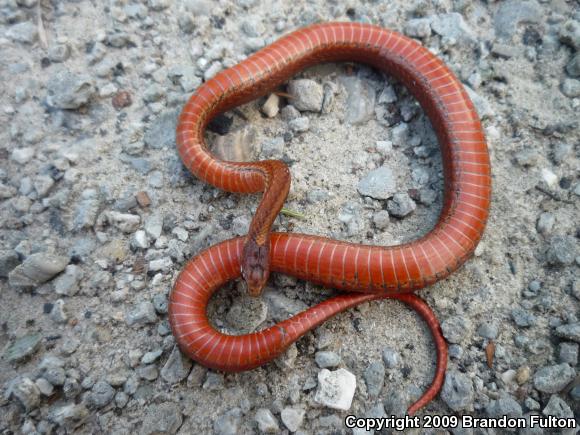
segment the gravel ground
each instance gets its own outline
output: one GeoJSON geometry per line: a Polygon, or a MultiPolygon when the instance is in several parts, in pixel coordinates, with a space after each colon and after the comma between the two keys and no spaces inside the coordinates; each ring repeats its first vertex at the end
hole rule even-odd
{"type": "MultiPolygon", "coordinates": [[[[451,352],[445,388],[424,413],[479,416],[578,416],[580,393],[577,371],[580,330],[578,311],[580,295],[579,202],[580,12],[579,1],[350,1],[346,2],[243,0],[69,1],[0,0],[0,77],[4,85],[0,100],[0,369],[0,432],[5,433],[334,433],[348,433],[343,417],[397,415],[429,384],[434,368],[434,349],[419,318],[397,301],[369,303],[336,317],[302,339],[275,363],[242,374],[217,374],[180,357],[167,323],[167,292],[185,261],[204,247],[245,232],[259,197],[225,194],[190,177],[179,162],[174,145],[175,119],[188,94],[212,75],[299,26],[325,20],[364,21],[395,29],[417,39],[447,62],[466,85],[483,120],[492,158],[494,194],[489,226],[475,257],[449,278],[421,292],[440,317],[451,352]],[[485,356],[495,347],[491,369],[485,356]]],[[[305,215],[305,220],[280,216],[275,229],[317,234],[362,243],[396,244],[426,233],[437,219],[442,197],[441,162],[432,128],[413,98],[396,81],[362,65],[330,64],[306,70],[283,90],[293,98],[269,96],[230,112],[213,124],[207,138],[217,154],[235,159],[281,158],[290,164],[294,183],[286,206],[305,215]]],[[[287,317],[333,292],[284,276],[274,276],[262,300],[244,299],[239,282],[219,291],[210,309],[215,325],[234,334],[258,328],[287,317]]],[[[452,434],[497,433],[493,431],[454,428],[452,434]]]]}

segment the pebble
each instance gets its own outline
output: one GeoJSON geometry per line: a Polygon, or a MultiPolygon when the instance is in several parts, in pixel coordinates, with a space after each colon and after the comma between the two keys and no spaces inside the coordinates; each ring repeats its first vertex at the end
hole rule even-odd
{"type": "Polygon", "coordinates": [[[69,257],[42,252],[29,255],[18,267],[17,265],[8,275],[10,285],[14,287],[25,288],[36,287],[50,280],[65,269],[69,262],[69,257]]]}
{"type": "Polygon", "coordinates": [[[301,117],[293,119],[288,122],[288,125],[291,131],[295,133],[300,133],[308,131],[310,127],[310,122],[309,118],[304,116],[305,117],[301,117]]]}
{"type": "Polygon", "coordinates": [[[6,393],[6,397],[11,397],[17,400],[24,408],[27,412],[37,408],[40,404],[40,391],[36,384],[32,380],[27,377],[18,377],[9,384],[6,393]]]}
{"type": "Polygon", "coordinates": [[[562,93],[566,96],[570,98],[580,97],[580,80],[570,78],[566,78],[562,83],[561,88],[562,93]]]}
{"type": "Polygon", "coordinates": [[[65,62],[70,56],[70,46],[65,43],[61,44],[57,43],[50,46],[48,50],[48,57],[52,63],[58,63],[65,62]]]}
{"type": "Polygon", "coordinates": [[[47,397],[52,395],[54,391],[54,389],[53,385],[45,379],[41,377],[36,379],[35,383],[39,390],[42,395],[47,397]]]}
{"type": "Polygon", "coordinates": [[[540,215],[537,221],[536,228],[539,233],[545,235],[551,233],[555,223],[555,217],[552,213],[548,212],[544,212],[540,214],[540,215]]]}
{"type": "Polygon", "coordinates": [[[511,310],[511,316],[512,318],[518,327],[528,327],[533,326],[537,323],[536,317],[532,314],[521,308],[517,307],[511,310]]]}
{"type": "Polygon", "coordinates": [[[345,121],[349,124],[354,125],[363,124],[373,117],[375,110],[376,92],[373,86],[367,81],[354,76],[345,76],[341,78],[341,83],[344,87],[347,93],[345,112],[345,121]]]}
{"type": "Polygon", "coordinates": [[[428,18],[417,18],[408,20],[404,27],[404,33],[408,36],[415,38],[425,38],[431,35],[431,20],[428,18]]]}
{"type": "Polygon", "coordinates": [[[10,250],[0,250],[0,277],[7,278],[9,274],[20,262],[18,255],[14,251],[10,250]]]}
{"type": "Polygon", "coordinates": [[[518,165],[524,167],[528,167],[537,165],[541,156],[539,154],[535,149],[526,148],[519,151],[515,154],[515,160],[518,165]]]}
{"type": "Polygon", "coordinates": [[[387,202],[387,209],[390,215],[394,216],[398,218],[403,218],[407,216],[413,212],[416,208],[416,204],[411,198],[408,193],[395,193],[392,199],[387,202]]]}
{"type": "Polygon", "coordinates": [[[569,45],[575,49],[576,51],[580,51],[580,21],[571,19],[565,22],[560,26],[559,33],[559,37],[562,42],[569,45]]]}
{"type": "Polygon", "coordinates": [[[163,218],[161,214],[155,213],[146,218],[144,227],[145,231],[150,238],[154,241],[158,239],[161,236],[163,228],[163,218]]]}
{"type": "Polygon", "coordinates": [[[569,143],[565,142],[560,142],[553,147],[552,155],[553,159],[556,164],[561,164],[569,159],[571,155],[573,150],[573,146],[569,143]]]}
{"type": "Polygon", "coordinates": [[[135,306],[130,310],[127,311],[125,318],[125,320],[128,326],[139,326],[150,323],[154,323],[157,321],[157,317],[154,306],[151,302],[142,302],[135,306]]]}
{"type": "Polygon", "coordinates": [[[308,79],[300,79],[296,80],[291,80],[288,84],[288,92],[291,97],[292,104],[298,111],[305,111],[320,112],[322,107],[323,99],[323,87],[315,81],[308,79]]]}
{"type": "Polygon", "coordinates": [[[255,420],[261,433],[278,433],[280,429],[278,423],[276,419],[270,410],[266,408],[261,408],[256,411],[255,420]]]}
{"type": "Polygon", "coordinates": [[[162,378],[171,385],[175,384],[187,378],[192,367],[192,362],[190,358],[183,356],[177,346],[175,346],[167,361],[160,372],[162,378]]]}
{"type": "Polygon", "coordinates": [[[280,98],[277,94],[273,93],[269,95],[269,96],[264,103],[261,108],[262,113],[268,117],[271,118],[275,117],[279,111],[280,98]]]}
{"type": "Polygon", "coordinates": [[[462,342],[466,334],[469,330],[471,325],[469,321],[466,317],[462,316],[455,316],[449,318],[442,322],[441,326],[443,334],[449,343],[457,344],[462,342]]]}
{"type": "Polygon", "coordinates": [[[36,153],[35,149],[31,147],[26,147],[22,148],[16,148],[12,151],[10,159],[21,165],[25,165],[32,160],[36,153]]]}
{"type": "Polygon", "coordinates": [[[452,13],[439,14],[432,17],[431,22],[431,27],[434,32],[445,38],[454,40],[463,43],[473,42],[475,40],[475,36],[472,30],[464,20],[461,14],[454,12],[452,13]]]}
{"type": "Polygon", "coordinates": [[[282,421],[288,430],[293,433],[298,431],[303,423],[306,412],[303,408],[285,407],[281,412],[281,417],[282,421]]]}
{"type": "Polygon", "coordinates": [[[262,149],[261,153],[263,157],[268,158],[282,158],[285,146],[285,142],[283,137],[276,137],[265,141],[262,145],[262,149]]]}
{"type": "Polygon", "coordinates": [[[394,349],[389,347],[385,347],[382,352],[382,358],[384,363],[387,368],[391,369],[395,368],[401,364],[402,359],[399,353],[394,349]]]}
{"type": "Polygon", "coordinates": [[[228,411],[220,416],[215,420],[213,427],[215,435],[237,435],[239,432],[239,428],[242,422],[242,412],[240,408],[235,408],[228,411]]]}
{"type": "Polygon", "coordinates": [[[16,42],[27,44],[33,44],[38,38],[38,27],[33,23],[29,21],[23,21],[25,22],[18,23],[11,26],[6,33],[7,37],[16,42]]]}
{"type": "Polygon", "coordinates": [[[54,289],[56,294],[61,295],[68,296],[72,296],[78,293],[79,289],[79,283],[84,276],[84,273],[80,267],[76,265],[70,264],[66,266],[64,273],[55,278],[53,282],[54,289]]]}
{"type": "Polygon", "coordinates": [[[370,197],[381,200],[385,200],[393,196],[396,192],[396,180],[392,171],[388,168],[383,166],[369,172],[364,178],[360,180],[357,186],[357,190],[361,195],[370,197]]]}
{"type": "Polygon", "coordinates": [[[132,214],[126,213],[122,213],[115,211],[107,211],[106,214],[107,221],[118,229],[125,233],[132,233],[137,230],[140,224],[141,220],[140,216],[132,214]]]}
{"type": "Polygon", "coordinates": [[[363,376],[365,380],[367,388],[367,391],[370,397],[378,397],[383,386],[385,375],[385,367],[382,361],[374,361],[367,367],[365,371],[363,376]]]}
{"type": "Polygon", "coordinates": [[[393,146],[405,146],[409,135],[409,128],[407,123],[402,122],[394,127],[391,131],[391,138],[393,146]]]}
{"type": "Polygon", "coordinates": [[[298,118],[301,116],[300,112],[292,105],[289,104],[281,109],[281,112],[280,110],[282,120],[287,121],[298,118]]]}
{"type": "Polygon", "coordinates": [[[89,102],[96,92],[94,82],[89,76],[76,74],[64,69],[58,71],[49,78],[47,85],[47,96],[46,101],[49,106],[59,109],[77,109],[89,102]]]}
{"type": "Polygon", "coordinates": [[[390,222],[389,215],[388,211],[384,210],[381,210],[373,214],[373,222],[375,227],[379,230],[384,230],[388,227],[390,222]]]}
{"type": "Polygon", "coordinates": [[[173,150],[176,146],[175,137],[175,132],[177,124],[177,120],[179,113],[179,109],[174,109],[162,113],[150,123],[143,137],[144,144],[154,149],[172,148],[173,150]]]}
{"type": "Polygon", "coordinates": [[[150,405],[144,414],[143,423],[140,432],[144,435],[169,434],[176,434],[183,422],[182,412],[181,411],[180,406],[174,403],[166,402],[164,403],[150,405]]]}
{"type": "Polygon", "coordinates": [[[158,370],[156,366],[152,364],[153,365],[148,365],[143,367],[139,367],[137,371],[138,374],[140,378],[150,381],[153,381],[158,378],[159,374],[158,370]]]}
{"type": "Polygon", "coordinates": [[[465,374],[452,369],[451,369],[446,372],[445,382],[440,396],[445,403],[454,411],[469,410],[472,406],[474,398],[474,393],[473,384],[470,378],[465,374]]]}
{"type": "Polygon", "coordinates": [[[579,77],[580,75],[580,51],[573,56],[566,66],[566,70],[568,74],[572,77],[579,77]]]}
{"type": "Polygon", "coordinates": [[[150,261],[148,269],[152,272],[164,271],[168,271],[172,266],[173,262],[170,257],[164,257],[162,258],[150,261]]]}
{"type": "Polygon", "coordinates": [[[575,370],[566,363],[561,363],[561,364],[543,367],[536,372],[533,377],[534,387],[538,390],[545,393],[557,393],[563,390],[575,377],[575,370]]]}
{"type": "Polygon", "coordinates": [[[496,323],[492,322],[486,322],[484,323],[483,323],[479,326],[477,331],[478,335],[482,337],[487,339],[494,340],[497,338],[498,332],[498,327],[496,323]]]}
{"type": "Polygon", "coordinates": [[[539,23],[543,20],[544,14],[540,5],[534,0],[527,1],[513,0],[509,0],[501,3],[494,17],[494,24],[496,35],[501,39],[509,41],[516,32],[520,23],[539,23]]]}
{"type": "Polygon", "coordinates": [[[340,364],[341,360],[340,356],[334,352],[330,351],[318,351],[315,355],[315,360],[317,364],[320,368],[332,368],[336,367],[340,364]]]}
{"type": "Polygon", "coordinates": [[[84,404],[76,404],[73,403],[60,406],[57,406],[51,409],[48,415],[48,419],[67,431],[71,432],[83,425],[89,416],[89,411],[84,404]]]}
{"type": "Polygon", "coordinates": [[[314,397],[314,401],[324,406],[334,409],[346,411],[350,409],[356,388],[356,377],[352,373],[342,368],[332,372],[326,369],[322,369],[318,374],[318,379],[319,387],[314,397]]]}
{"type": "Polygon", "coordinates": [[[511,395],[503,393],[497,400],[492,400],[486,407],[486,412],[489,417],[496,418],[506,416],[509,418],[517,418],[522,417],[523,411],[520,405],[511,395]]]}
{"type": "Polygon", "coordinates": [[[550,397],[548,403],[542,411],[545,416],[553,416],[559,418],[575,418],[574,413],[568,404],[561,398],[555,394],[550,397]]]}
{"type": "Polygon", "coordinates": [[[578,363],[579,344],[563,342],[559,344],[559,361],[562,363],[568,363],[573,367],[577,365],[578,363]]]}
{"type": "Polygon", "coordinates": [[[92,386],[91,391],[87,394],[86,398],[86,402],[89,407],[101,408],[108,404],[112,401],[115,394],[115,390],[110,384],[103,380],[99,380],[92,386]]]}
{"type": "Polygon", "coordinates": [[[570,265],[574,262],[577,255],[577,243],[573,236],[565,236],[557,235],[559,236],[554,236],[550,239],[546,257],[548,264],[561,267],[570,265]]]}
{"type": "Polygon", "coordinates": [[[210,391],[218,391],[224,389],[224,377],[221,373],[217,373],[212,371],[207,371],[205,382],[203,384],[203,389],[210,391]]]}

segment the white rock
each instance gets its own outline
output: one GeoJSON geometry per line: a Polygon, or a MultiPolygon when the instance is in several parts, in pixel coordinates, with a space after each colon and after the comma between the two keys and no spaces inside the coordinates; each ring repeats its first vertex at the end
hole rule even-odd
{"type": "Polygon", "coordinates": [[[146,232],[143,230],[139,230],[134,233],[133,240],[133,245],[137,248],[143,249],[147,249],[149,247],[149,243],[146,232]]]}
{"type": "Polygon", "coordinates": [[[107,218],[109,223],[116,227],[125,233],[130,233],[136,230],[140,223],[140,216],[126,213],[122,213],[114,211],[107,212],[107,218]]]}
{"type": "Polygon", "coordinates": [[[302,425],[305,414],[305,410],[298,408],[294,408],[286,407],[281,412],[281,417],[282,421],[287,428],[291,432],[296,432],[300,427],[302,425]]]}
{"type": "Polygon", "coordinates": [[[26,164],[27,163],[31,160],[35,153],[34,149],[30,147],[25,147],[27,148],[22,148],[14,149],[11,155],[11,159],[16,162],[22,165],[26,164]]]}
{"type": "Polygon", "coordinates": [[[553,187],[557,184],[558,180],[558,176],[555,174],[550,170],[546,168],[543,168],[541,172],[542,178],[546,183],[548,186],[553,187]]]}
{"type": "Polygon", "coordinates": [[[316,402],[327,407],[345,411],[350,409],[356,388],[356,379],[355,375],[345,369],[342,368],[332,372],[326,369],[321,370],[318,375],[319,388],[314,398],[316,402]]]}
{"type": "Polygon", "coordinates": [[[267,99],[263,105],[261,109],[262,113],[264,113],[267,117],[272,118],[278,114],[279,110],[279,103],[280,99],[278,95],[272,93],[267,99]]]}

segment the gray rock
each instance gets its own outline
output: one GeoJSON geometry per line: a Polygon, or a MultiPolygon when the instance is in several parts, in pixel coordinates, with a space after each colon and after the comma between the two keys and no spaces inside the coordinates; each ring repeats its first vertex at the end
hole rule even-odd
{"type": "Polygon", "coordinates": [[[477,332],[479,336],[489,339],[494,340],[497,338],[498,332],[498,327],[496,323],[492,322],[485,322],[487,323],[482,323],[478,328],[477,332]]]}
{"type": "Polygon", "coordinates": [[[367,367],[363,375],[366,383],[368,393],[370,397],[378,397],[383,386],[385,374],[385,367],[382,361],[374,361],[367,367]]]}
{"type": "Polygon", "coordinates": [[[444,385],[441,394],[442,400],[454,411],[467,410],[472,407],[474,398],[473,384],[469,376],[452,369],[447,371],[444,385]]]}
{"type": "Polygon", "coordinates": [[[281,158],[283,154],[284,150],[285,143],[283,137],[276,137],[267,141],[262,144],[262,155],[266,158],[281,158]]]}
{"type": "Polygon", "coordinates": [[[400,354],[395,350],[389,347],[385,347],[382,352],[382,358],[387,368],[391,369],[395,368],[400,365],[402,360],[400,354]]]}
{"type": "Polygon", "coordinates": [[[48,419],[67,431],[71,432],[85,423],[89,415],[89,411],[84,404],[69,404],[55,407],[51,409],[48,415],[48,419]]]}
{"type": "Polygon", "coordinates": [[[577,254],[577,243],[573,236],[559,236],[554,236],[550,239],[546,257],[548,264],[555,266],[567,266],[573,263],[577,254]]]}
{"type": "Polygon", "coordinates": [[[290,432],[296,432],[301,426],[303,422],[305,414],[305,410],[300,408],[286,407],[281,412],[281,417],[282,421],[286,427],[290,432]]]}
{"type": "Polygon", "coordinates": [[[148,127],[143,138],[145,144],[149,147],[155,149],[169,148],[173,149],[176,145],[175,132],[177,124],[177,119],[179,114],[179,110],[171,110],[163,113],[156,118],[148,127]]]}
{"type": "Polygon", "coordinates": [[[517,418],[522,417],[523,413],[522,409],[519,403],[510,395],[504,393],[496,400],[492,400],[486,407],[486,412],[489,417],[495,418],[500,417],[506,415],[510,418],[517,418]]]}
{"type": "Polygon", "coordinates": [[[538,233],[545,235],[551,233],[552,230],[555,223],[555,218],[553,214],[548,212],[542,212],[539,217],[536,226],[538,233]]]}
{"type": "Polygon", "coordinates": [[[210,391],[218,391],[224,389],[224,376],[220,373],[213,372],[208,370],[205,381],[203,384],[203,389],[210,391]]]}
{"type": "Polygon", "coordinates": [[[580,75],[580,51],[573,56],[566,66],[566,70],[568,74],[572,77],[579,77],[580,75]]]}
{"type": "Polygon", "coordinates": [[[96,92],[93,79],[86,75],[79,75],[63,69],[59,71],[50,78],[47,84],[47,96],[46,101],[49,106],[59,109],[77,109],[82,106],[87,104],[96,92]]]}
{"type": "Polygon", "coordinates": [[[40,405],[40,390],[33,381],[26,377],[18,377],[10,383],[6,392],[6,397],[10,398],[11,397],[17,400],[24,408],[28,412],[36,408],[40,405]]]}
{"type": "Polygon", "coordinates": [[[47,397],[51,396],[54,392],[54,388],[52,384],[45,379],[41,377],[36,379],[35,383],[39,390],[42,395],[47,397]]]}
{"type": "Polygon", "coordinates": [[[101,408],[111,402],[115,394],[115,390],[110,384],[103,380],[101,380],[96,382],[93,386],[91,390],[86,397],[86,402],[88,406],[97,408],[101,408]]]}
{"type": "Polygon", "coordinates": [[[76,265],[67,265],[64,273],[60,275],[53,281],[55,292],[60,295],[70,296],[74,295],[78,292],[79,288],[78,284],[84,276],[82,269],[76,265]]]}
{"type": "Polygon", "coordinates": [[[464,20],[461,14],[454,12],[452,13],[448,13],[435,15],[431,20],[431,27],[434,32],[445,38],[454,40],[460,43],[466,43],[475,41],[475,36],[472,30],[464,20]]]}
{"type": "Polygon", "coordinates": [[[562,83],[561,88],[562,93],[566,96],[570,98],[580,97],[580,80],[570,78],[566,78],[562,83]]]}
{"type": "Polygon", "coordinates": [[[381,210],[373,214],[373,222],[375,227],[379,230],[384,230],[388,227],[390,222],[389,215],[388,211],[384,210],[381,210]]]}
{"type": "Polygon", "coordinates": [[[331,368],[335,367],[339,365],[341,360],[340,356],[334,352],[330,351],[318,351],[315,355],[315,360],[317,364],[320,368],[331,368]]]}
{"type": "Polygon", "coordinates": [[[561,398],[555,394],[550,397],[548,403],[542,411],[545,416],[553,416],[559,418],[574,418],[574,413],[568,404],[561,398]]]}
{"type": "Polygon", "coordinates": [[[278,433],[280,429],[278,423],[276,419],[270,410],[266,408],[261,408],[256,411],[255,420],[261,433],[278,433]]]}
{"type": "Polygon", "coordinates": [[[6,278],[9,274],[20,262],[18,255],[12,250],[0,250],[0,277],[6,278]]]}
{"type": "Polygon", "coordinates": [[[373,117],[375,109],[376,93],[374,87],[367,81],[354,76],[343,76],[340,80],[347,93],[345,112],[345,121],[350,124],[354,125],[361,124],[369,120],[373,117]]]}
{"type": "Polygon", "coordinates": [[[140,224],[141,220],[139,215],[137,215],[126,213],[122,213],[115,211],[107,211],[106,214],[107,221],[112,225],[120,230],[125,233],[132,233],[137,230],[140,224]]]}
{"type": "Polygon", "coordinates": [[[425,38],[431,35],[431,20],[428,18],[417,18],[408,20],[404,27],[404,33],[408,36],[415,38],[425,38]]]}
{"type": "Polygon", "coordinates": [[[575,343],[570,343],[564,342],[559,344],[559,359],[561,363],[567,363],[574,367],[578,364],[579,344],[575,343]]]}
{"type": "Polygon", "coordinates": [[[39,369],[43,377],[54,386],[60,386],[64,385],[66,378],[66,374],[64,368],[65,363],[62,359],[52,356],[45,356],[39,366],[39,369]]]}
{"type": "Polygon", "coordinates": [[[519,24],[524,23],[540,23],[544,15],[541,6],[534,0],[527,1],[515,0],[509,0],[501,4],[496,13],[494,19],[494,25],[496,34],[500,39],[509,40],[516,32],[519,24]]]}
{"type": "Polygon", "coordinates": [[[291,299],[276,291],[266,290],[263,294],[263,298],[267,301],[270,313],[274,321],[281,321],[295,315],[309,307],[302,301],[295,299],[291,299]]]}
{"type": "Polygon", "coordinates": [[[48,57],[52,63],[56,63],[65,62],[70,56],[70,46],[65,43],[63,44],[54,44],[49,47],[48,53],[48,57]]]}
{"type": "Polygon", "coordinates": [[[97,194],[94,190],[85,190],[82,195],[83,199],[79,202],[75,210],[72,224],[74,230],[80,230],[88,228],[92,228],[95,224],[101,205],[101,201],[97,194]]]}
{"type": "Polygon", "coordinates": [[[144,364],[151,364],[153,363],[162,355],[163,351],[162,349],[159,349],[145,353],[141,359],[141,363],[144,364]]]}
{"type": "Polygon", "coordinates": [[[346,411],[351,407],[352,401],[356,387],[356,378],[352,373],[342,368],[332,372],[326,369],[322,369],[318,374],[318,389],[314,397],[314,401],[324,406],[334,409],[346,411]]]}
{"type": "Polygon", "coordinates": [[[511,312],[512,319],[513,319],[517,326],[522,327],[528,327],[536,325],[537,320],[534,315],[519,307],[515,307],[511,312]]]}
{"type": "Polygon", "coordinates": [[[405,146],[409,136],[409,128],[407,123],[402,122],[396,126],[391,130],[391,134],[392,144],[395,146],[405,146]]]}
{"type": "Polygon", "coordinates": [[[289,104],[281,109],[281,116],[282,120],[287,121],[298,118],[301,116],[300,112],[293,106],[289,104]]]}
{"type": "Polygon", "coordinates": [[[172,266],[173,262],[170,257],[162,257],[162,258],[150,261],[149,264],[149,270],[152,272],[164,271],[168,271],[172,266]]]}
{"type": "Polygon", "coordinates": [[[165,97],[165,89],[158,84],[154,83],[147,87],[143,92],[143,100],[148,103],[153,103],[158,101],[165,97]]]}
{"type": "Polygon", "coordinates": [[[146,218],[144,228],[148,236],[154,241],[158,239],[161,236],[163,228],[163,218],[160,214],[156,213],[146,218]]]}
{"type": "Polygon", "coordinates": [[[26,335],[17,339],[9,346],[5,349],[3,356],[8,362],[19,362],[24,360],[34,353],[39,349],[42,339],[42,334],[32,334],[26,335]]]}
{"type": "Polygon", "coordinates": [[[552,152],[554,163],[561,164],[569,159],[573,151],[573,147],[570,143],[564,142],[558,142],[553,148],[553,152],[552,152]]]}
{"type": "Polygon", "coordinates": [[[35,287],[50,280],[65,269],[69,262],[69,257],[42,252],[32,254],[25,259],[22,264],[13,269],[9,274],[9,282],[12,287],[26,288],[35,287]]]}
{"type": "Polygon", "coordinates": [[[157,367],[153,364],[142,367],[139,367],[137,371],[138,374],[140,378],[150,381],[153,381],[158,378],[159,374],[157,367]]]}
{"type": "Polygon", "coordinates": [[[575,49],[575,50],[580,51],[580,22],[576,20],[571,19],[561,24],[559,31],[559,37],[562,42],[569,45],[575,49]]]}
{"type": "Polygon", "coordinates": [[[288,84],[288,92],[291,96],[292,105],[300,111],[305,111],[320,112],[323,101],[323,87],[315,81],[308,79],[299,79],[297,80],[291,80],[288,84]]]}
{"type": "Polygon", "coordinates": [[[172,385],[177,383],[187,378],[192,367],[192,360],[182,355],[177,346],[175,346],[167,361],[161,370],[161,377],[167,382],[172,385]]]}
{"type": "Polygon", "coordinates": [[[215,435],[236,435],[239,433],[239,429],[242,422],[242,412],[240,408],[235,408],[228,411],[220,416],[215,420],[213,427],[215,435]]]}
{"type": "Polygon", "coordinates": [[[370,172],[358,183],[357,190],[361,195],[384,200],[393,196],[396,191],[396,180],[391,170],[386,167],[380,167],[370,172]]]}
{"type": "Polygon", "coordinates": [[[33,23],[29,21],[18,23],[11,26],[6,33],[7,37],[16,42],[28,44],[33,44],[38,38],[38,27],[33,23]]]}
{"type": "Polygon", "coordinates": [[[561,363],[561,364],[543,367],[535,373],[533,379],[535,388],[540,391],[546,393],[557,393],[563,390],[575,377],[575,370],[566,363],[561,363]]]}
{"type": "Polygon", "coordinates": [[[300,133],[308,131],[310,126],[310,122],[309,118],[304,116],[305,117],[301,117],[293,119],[288,122],[288,125],[291,131],[295,133],[300,133]]]}
{"type": "Polygon", "coordinates": [[[526,148],[521,150],[515,154],[515,158],[516,162],[519,166],[526,167],[535,166],[539,162],[540,154],[535,150],[530,148],[526,148]]]}
{"type": "Polygon", "coordinates": [[[416,204],[410,197],[407,193],[396,193],[391,200],[387,201],[387,209],[390,215],[394,216],[398,218],[402,218],[412,213],[416,208],[416,204]]]}
{"type": "Polygon", "coordinates": [[[145,435],[172,434],[176,434],[183,422],[182,412],[177,404],[173,403],[162,403],[157,405],[151,405],[148,407],[143,420],[143,425],[140,432],[145,435]]]}
{"type": "Polygon", "coordinates": [[[443,334],[449,343],[461,343],[461,342],[470,328],[470,322],[466,317],[462,316],[455,316],[449,318],[442,322],[441,326],[443,334]]]}
{"type": "Polygon", "coordinates": [[[129,398],[127,394],[122,391],[118,392],[117,392],[114,399],[116,407],[121,409],[125,407],[128,402],[129,398]]]}
{"type": "Polygon", "coordinates": [[[146,301],[140,303],[132,308],[133,309],[127,311],[125,318],[127,325],[132,326],[140,326],[144,324],[150,323],[154,323],[157,321],[157,317],[154,306],[151,302],[146,301]]]}

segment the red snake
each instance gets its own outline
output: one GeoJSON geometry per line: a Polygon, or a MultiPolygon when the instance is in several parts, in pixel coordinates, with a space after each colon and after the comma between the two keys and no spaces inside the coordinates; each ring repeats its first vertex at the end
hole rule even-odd
{"type": "Polygon", "coordinates": [[[303,28],[289,34],[204,83],[190,98],[180,115],[177,128],[178,151],[186,167],[199,178],[225,191],[245,193],[265,192],[246,236],[224,241],[205,250],[188,262],[178,277],[170,295],[169,319],[173,333],[181,350],[187,355],[205,366],[218,370],[233,372],[255,368],[279,356],[289,345],[333,315],[363,302],[383,298],[398,299],[417,311],[426,322],[434,338],[437,352],[437,365],[431,386],[407,411],[412,414],[431,401],[442,387],[447,363],[447,347],[435,315],[424,301],[412,293],[449,275],[472,255],[484,231],[491,199],[491,180],[489,156],[480,120],[463,86],[445,64],[419,43],[396,32],[371,25],[358,23],[325,23],[303,28]],[[271,92],[293,75],[311,65],[338,61],[353,61],[368,64],[399,79],[417,99],[428,116],[437,135],[442,153],[445,182],[443,206],[438,222],[428,234],[410,243],[389,247],[358,245],[304,234],[270,233],[271,227],[289,192],[290,176],[287,166],[280,161],[228,162],[217,159],[208,150],[204,141],[205,127],[216,115],[271,92]],[[338,295],[262,331],[238,336],[225,335],[215,329],[208,321],[206,310],[211,295],[226,282],[243,276],[252,295],[259,294],[271,271],[287,274],[325,286],[352,292],[338,295]]]}

